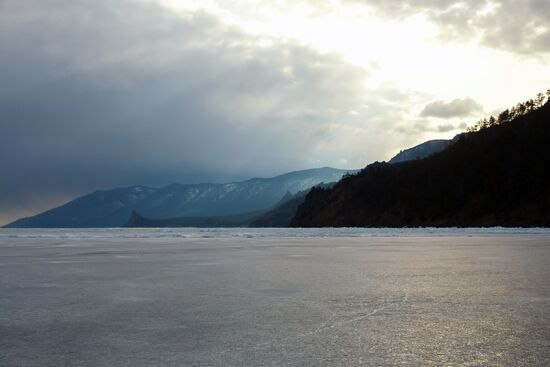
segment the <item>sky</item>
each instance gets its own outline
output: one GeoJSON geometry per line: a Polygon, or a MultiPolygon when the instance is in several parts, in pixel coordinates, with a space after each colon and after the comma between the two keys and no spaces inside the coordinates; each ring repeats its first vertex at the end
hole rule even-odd
{"type": "Polygon", "coordinates": [[[136,185],[160,186],[172,183],[219,182],[277,175],[288,171],[317,167],[360,168],[372,162],[387,160],[400,151],[429,139],[451,138],[482,117],[489,116],[550,88],[550,0],[185,0],[0,0],[0,224],[59,205],[77,196],[99,189],[136,185]]]}

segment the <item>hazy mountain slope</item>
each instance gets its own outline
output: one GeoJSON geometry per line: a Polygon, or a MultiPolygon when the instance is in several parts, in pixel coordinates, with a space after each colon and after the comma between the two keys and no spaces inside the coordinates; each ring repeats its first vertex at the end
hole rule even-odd
{"type": "MultiPolygon", "coordinates": [[[[307,189],[294,194],[287,192],[285,195],[275,206],[270,209],[225,216],[188,216],[172,218],[158,219],[145,217],[134,210],[124,227],[288,227],[297,210],[298,206],[304,201],[309,189],[307,189]]],[[[326,184],[323,183],[318,186],[322,187],[332,187],[336,182],[326,184]]]]}
{"type": "Polygon", "coordinates": [[[106,227],[125,223],[129,216],[133,207],[157,190],[158,189],[142,186],[132,186],[134,187],[121,188],[105,191],[98,191],[78,198],[68,203],[61,206],[44,212],[32,217],[23,218],[9,224],[5,227],[20,228],[25,228],[40,227],[44,228],[65,227],[69,228],[86,227],[106,227]]]}
{"type": "Polygon", "coordinates": [[[450,144],[451,140],[430,140],[411,148],[402,151],[392,158],[388,163],[396,163],[413,160],[426,158],[431,155],[439,152],[443,150],[450,144]]]}
{"type": "Polygon", "coordinates": [[[161,219],[188,216],[223,216],[243,213],[266,209],[275,205],[287,192],[294,193],[302,191],[322,182],[337,182],[347,171],[325,167],[323,168],[292,172],[271,178],[256,178],[245,181],[222,184],[193,184],[189,185],[175,184],[159,188],[153,188],[138,186],[95,192],[76,199],[66,204],[29,218],[20,219],[5,227],[118,227],[124,225],[134,209],[146,217],[161,219]]]}
{"type": "MultiPolygon", "coordinates": [[[[299,206],[304,202],[307,195],[311,189],[306,189],[308,190],[301,191],[295,194],[288,193],[279,203],[272,208],[260,214],[259,216],[249,223],[249,227],[288,227],[290,224],[297,211],[299,206]]],[[[332,188],[337,182],[332,182],[330,183],[324,183],[314,186],[321,188],[332,188]]]]}
{"type": "Polygon", "coordinates": [[[446,150],[427,158],[393,165],[382,163],[376,163],[368,166],[358,174],[341,180],[333,189],[313,189],[299,208],[291,226],[510,226],[550,226],[550,121],[550,103],[546,104],[540,108],[510,121],[459,137],[446,150]]]}
{"type": "Polygon", "coordinates": [[[329,168],[322,168],[293,172],[271,178],[256,178],[241,182],[224,184],[178,185],[171,185],[160,189],[140,203],[135,209],[145,216],[157,218],[168,218],[178,216],[210,216],[231,215],[269,208],[276,204],[287,192],[294,193],[308,189],[322,182],[331,182],[338,181],[346,171],[329,168]]]}
{"type": "Polygon", "coordinates": [[[277,205],[273,208],[262,214],[249,223],[249,227],[288,227],[297,210],[298,206],[303,203],[308,192],[301,192],[289,197],[287,197],[285,201],[277,205]]]}

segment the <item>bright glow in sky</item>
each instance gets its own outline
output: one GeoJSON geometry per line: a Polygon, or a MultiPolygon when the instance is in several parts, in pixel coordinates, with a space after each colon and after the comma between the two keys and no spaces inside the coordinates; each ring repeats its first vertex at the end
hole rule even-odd
{"type": "MultiPolygon", "coordinates": [[[[549,56],[542,54],[528,55],[490,48],[479,44],[479,36],[462,40],[446,39],[437,25],[420,12],[400,19],[393,19],[377,16],[373,8],[361,4],[334,0],[323,2],[310,1],[198,0],[159,0],[163,5],[175,11],[202,11],[214,14],[225,22],[253,35],[266,37],[266,43],[271,38],[296,40],[323,52],[336,52],[352,63],[363,67],[371,72],[366,88],[375,88],[381,85],[395,85],[402,89],[411,90],[439,100],[471,97],[483,106],[487,114],[531,97],[548,87],[550,80],[549,56]]],[[[476,14],[486,16],[490,15],[502,5],[488,1],[476,14]]],[[[468,5],[458,2],[452,6],[458,8],[468,5]]],[[[411,106],[413,112],[422,106],[411,106]]],[[[452,135],[455,131],[445,135],[452,135]]]]}

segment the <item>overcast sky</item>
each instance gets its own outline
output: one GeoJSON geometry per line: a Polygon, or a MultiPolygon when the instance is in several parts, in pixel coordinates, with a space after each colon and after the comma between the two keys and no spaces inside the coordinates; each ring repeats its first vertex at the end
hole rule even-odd
{"type": "Polygon", "coordinates": [[[355,169],[377,160],[387,160],[399,150],[432,138],[450,138],[478,119],[550,88],[550,0],[211,0],[0,0],[0,224],[43,210],[93,190],[138,184],[158,186],[174,182],[225,181],[258,176],[270,176],[293,170],[324,166],[355,169]]]}

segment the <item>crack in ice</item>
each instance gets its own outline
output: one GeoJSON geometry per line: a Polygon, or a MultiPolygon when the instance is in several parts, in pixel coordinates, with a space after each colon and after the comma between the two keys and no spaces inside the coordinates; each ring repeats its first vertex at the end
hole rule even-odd
{"type": "Polygon", "coordinates": [[[272,345],[276,343],[279,344],[286,342],[290,340],[299,339],[318,334],[329,330],[333,330],[349,324],[362,321],[392,307],[396,306],[400,307],[408,301],[408,292],[400,299],[386,304],[381,307],[375,309],[368,313],[355,317],[337,322],[333,322],[334,318],[331,319],[325,322],[315,329],[307,332],[285,337],[271,342],[260,343],[255,345],[253,349],[261,349],[272,345]]]}

